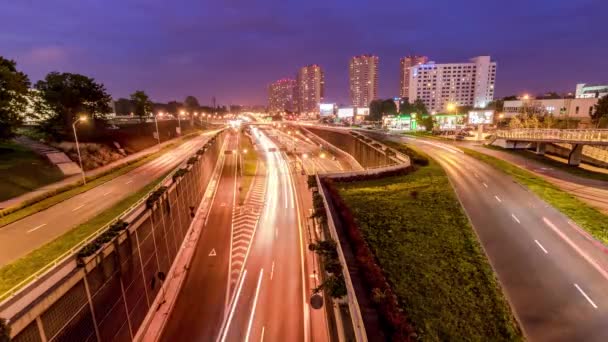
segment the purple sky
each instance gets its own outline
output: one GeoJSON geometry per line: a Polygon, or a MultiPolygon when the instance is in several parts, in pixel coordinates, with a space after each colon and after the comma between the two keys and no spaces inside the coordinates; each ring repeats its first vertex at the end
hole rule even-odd
{"type": "Polygon", "coordinates": [[[91,76],[104,83],[114,98],[124,97],[137,89],[146,90],[156,101],[181,100],[187,95],[197,96],[201,103],[209,103],[214,94],[221,104],[266,104],[266,85],[276,79],[294,76],[298,67],[315,63],[324,67],[326,78],[326,98],[331,101],[348,103],[348,60],[350,56],[367,53],[379,56],[379,97],[391,97],[398,94],[399,57],[409,54],[425,54],[437,62],[458,62],[482,54],[489,54],[498,64],[496,89],[498,97],[528,91],[533,93],[548,90],[573,91],[577,82],[608,83],[608,35],[606,29],[607,0],[518,0],[502,1],[444,0],[408,1],[310,0],[306,1],[278,0],[20,0],[3,0],[0,6],[0,55],[16,60],[19,66],[34,82],[50,71],[76,72],[91,76]]]}

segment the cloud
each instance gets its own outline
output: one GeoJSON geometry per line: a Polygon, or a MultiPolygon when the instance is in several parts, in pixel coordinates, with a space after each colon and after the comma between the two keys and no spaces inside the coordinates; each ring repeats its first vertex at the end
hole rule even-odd
{"type": "Polygon", "coordinates": [[[66,60],[68,56],[68,49],[58,46],[44,46],[42,47],[36,47],[28,51],[24,56],[24,60],[29,63],[55,63],[62,62],[66,60]]]}

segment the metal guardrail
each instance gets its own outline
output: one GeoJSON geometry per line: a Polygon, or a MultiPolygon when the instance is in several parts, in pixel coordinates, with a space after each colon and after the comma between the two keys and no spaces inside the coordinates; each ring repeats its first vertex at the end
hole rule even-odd
{"type": "MultiPolygon", "coordinates": [[[[45,276],[56,268],[55,267],[64,263],[74,256],[74,254],[103,233],[113,224],[124,217],[128,215],[135,209],[144,203],[151,193],[155,191],[161,186],[165,184],[168,180],[172,179],[173,173],[183,166],[185,164],[189,157],[183,160],[182,163],[178,164],[174,169],[170,170],[168,175],[164,178],[153,188],[128,208],[113,219],[90,235],[49,263],[8,290],[0,294],[0,303],[1,303],[13,297],[26,288],[26,285],[45,276]]],[[[223,131],[221,130],[214,135],[220,134],[223,131]]]]}
{"type": "Polygon", "coordinates": [[[608,144],[608,129],[513,129],[511,130],[500,130],[496,131],[496,136],[499,138],[503,138],[512,140],[533,141],[573,142],[576,142],[592,144],[608,144]]]}

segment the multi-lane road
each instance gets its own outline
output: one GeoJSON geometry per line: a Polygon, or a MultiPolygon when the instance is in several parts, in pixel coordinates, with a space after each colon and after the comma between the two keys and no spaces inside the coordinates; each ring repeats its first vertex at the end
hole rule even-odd
{"type": "Polygon", "coordinates": [[[0,227],[0,266],[15,260],[63,234],[78,225],[85,222],[114,205],[174,168],[207,142],[214,132],[207,132],[189,140],[178,147],[170,150],[154,160],[94,188],[57,204],[49,208],[2,227],[0,227]]]}
{"type": "Polygon", "coordinates": [[[456,148],[444,143],[420,139],[391,137],[394,140],[416,145],[436,159],[446,171],[477,233],[513,309],[527,337],[533,341],[608,341],[608,253],[584,233],[566,217],[507,176],[490,166],[464,154],[456,148]]]}
{"type": "MultiPolygon", "coordinates": [[[[164,341],[186,340],[247,341],[310,341],[314,335],[314,341],[327,340],[326,322],[322,320],[311,320],[311,315],[318,316],[316,312],[312,313],[308,302],[311,291],[310,276],[314,267],[307,256],[306,239],[306,216],[296,189],[303,175],[294,171],[285,153],[280,153],[281,147],[266,134],[277,136],[280,132],[252,129],[261,163],[258,167],[263,171],[262,202],[251,201],[252,194],[242,207],[235,202],[235,193],[238,188],[237,157],[226,158],[218,188],[206,223],[186,279],[162,337],[164,341]]],[[[260,179],[255,179],[251,191],[259,191],[260,179]]],[[[230,138],[228,150],[235,149],[235,136],[230,138]]]]}

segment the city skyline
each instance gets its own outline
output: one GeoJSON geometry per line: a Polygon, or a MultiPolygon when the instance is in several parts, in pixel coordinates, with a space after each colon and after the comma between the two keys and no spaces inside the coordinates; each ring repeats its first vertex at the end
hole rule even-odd
{"type": "Polygon", "coordinates": [[[345,2],[330,3],[313,1],[305,6],[294,4],[255,5],[237,1],[204,3],[185,2],[182,7],[160,2],[128,3],[108,1],[101,3],[71,3],[64,6],[41,2],[34,8],[23,2],[3,3],[4,18],[0,23],[0,48],[6,57],[16,60],[20,68],[35,81],[54,70],[86,74],[105,84],[114,98],[126,97],[136,89],[146,90],[155,101],[180,100],[186,94],[194,95],[203,103],[209,103],[214,95],[221,104],[262,104],[266,102],[266,85],[277,79],[291,75],[300,66],[314,63],[322,66],[326,74],[326,97],[329,101],[349,103],[347,61],[353,56],[368,53],[380,56],[378,98],[399,96],[399,58],[409,55],[424,55],[439,63],[465,59],[477,55],[491,55],[501,66],[496,92],[497,97],[527,92],[536,94],[546,91],[573,92],[577,83],[603,84],[608,77],[607,68],[598,68],[608,55],[608,47],[602,44],[601,9],[607,6],[604,2],[591,0],[578,2],[556,1],[546,4],[519,1],[513,4],[527,10],[510,14],[499,11],[502,5],[490,3],[482,7],[438,1],[404,5],[396,1],[389,2],[390,12],[366,2],[358,2],[345,9],[345,2]],[[386,17],[374,25],[359,24],[379,15],[386,17]],[[19,19],[29,17],[29,25],[19,25],[19,19]],[[416,18],[407,18],[407,11],[417,12],[416,18]],[[478,19],[464,21],[455,19],[465,16],[478,19]],[[442,13],[450,13],[450,19],[438,14],[440,9],[442,13]],[[315,21],[315,29],[306,26],[315,21]],[[576,61],[576,67],[564,68],[576,61]],[[495,17],[488,17],[489,12],[496,13],[495,17]]]}

